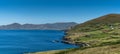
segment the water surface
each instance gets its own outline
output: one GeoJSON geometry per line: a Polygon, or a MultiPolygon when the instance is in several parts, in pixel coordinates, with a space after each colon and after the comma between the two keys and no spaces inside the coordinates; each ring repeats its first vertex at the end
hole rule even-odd
{"type": "Polygon", "coordinates": [[[54,42],[54,40],[59,40],[60,42],[63,36],[64,36],[64,32],[63,31],[53,30],[0,30],[0,54],[22,54],[26,52],[33,52],[42,51],[57,50],[62,49],[73,48],[77,46],[75,46],[66,44],[58,42],[54,42]]]}

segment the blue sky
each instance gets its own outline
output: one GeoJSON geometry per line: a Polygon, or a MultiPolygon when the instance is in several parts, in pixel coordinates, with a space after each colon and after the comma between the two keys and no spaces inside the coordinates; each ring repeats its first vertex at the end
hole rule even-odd
{"type": "Polygon", "coordinates": [[[120,0],[0,0],[0,25],[10,24],[15,22],[23,24],[25,23],[40,24],[47,23],[64,22],[74,22],[81,23],[86,21],[89,20],[96,18],[100,16],[112,13],[118,13],[119,15],[120,11],[120,0]]]}

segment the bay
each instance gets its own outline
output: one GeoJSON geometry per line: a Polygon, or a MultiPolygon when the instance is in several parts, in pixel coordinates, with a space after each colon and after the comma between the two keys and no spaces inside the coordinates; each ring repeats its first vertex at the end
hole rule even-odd
{"type": "Polygon", "coordinates": [[[64,31],[54,30],[0,30],[0,54],[20,54],[32,52],[44,51],[55,50],[66,49],[70,48],[74,48],[77,46],[71,45],[66,44],[59,42],[56,41],[61,41],[64,35],[64,31]]]}

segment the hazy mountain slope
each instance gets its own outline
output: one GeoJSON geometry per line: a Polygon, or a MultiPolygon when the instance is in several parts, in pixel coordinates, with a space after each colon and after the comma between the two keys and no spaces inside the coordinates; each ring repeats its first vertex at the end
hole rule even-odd
{"type": "Polygon", "coordinates": [[[70,22],[62,22],[64,23],[59,23],[45,24],[24,24],[22,25],[18,23],[15,23],[7,25],[0,26],[0,29],[7,29],[5,30],[14,29],[19,29],[17,30],[21,29],[32,30],[36,29],[34,30],[65,30],[70,28],[71,27],[76,25],[78,23],[70,22]]]}

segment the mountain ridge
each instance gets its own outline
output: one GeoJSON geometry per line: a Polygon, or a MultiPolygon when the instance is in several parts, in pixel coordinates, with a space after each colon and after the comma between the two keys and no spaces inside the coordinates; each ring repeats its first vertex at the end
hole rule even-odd
{"type": "Polygon", "coordinates": [[[15,30],[13,29],[22,30],[20,29],[27,30],[65,30],[70,28],[71,27],[76,25],[78,23],[72,22],[62,22],[58,23],[54,23],[40,24],[24,24],[14,23],[6,25],[1,25],[0,27],[1,31],[2,29],[5,30],[15,30]]]}

